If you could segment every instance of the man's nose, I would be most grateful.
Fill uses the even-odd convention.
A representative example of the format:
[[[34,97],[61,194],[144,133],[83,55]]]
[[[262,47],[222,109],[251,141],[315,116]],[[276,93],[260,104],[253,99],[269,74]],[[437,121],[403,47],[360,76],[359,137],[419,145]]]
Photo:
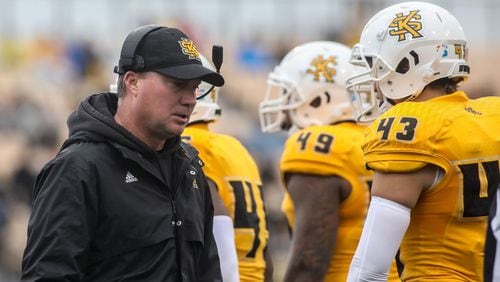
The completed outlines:
[[[197,92],[194,90],[188,90],[183,93],[182,99],[182,103],[185,104],[194,106],[196,104],[196,100]]]

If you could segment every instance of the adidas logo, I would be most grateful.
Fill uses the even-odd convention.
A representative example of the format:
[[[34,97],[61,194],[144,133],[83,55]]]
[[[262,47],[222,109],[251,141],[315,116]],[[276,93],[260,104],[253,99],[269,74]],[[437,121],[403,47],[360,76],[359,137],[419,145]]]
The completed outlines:
[[[126,183],[130,183],[138,181],[138,179],[128,171],[127,172],[125,180]]]

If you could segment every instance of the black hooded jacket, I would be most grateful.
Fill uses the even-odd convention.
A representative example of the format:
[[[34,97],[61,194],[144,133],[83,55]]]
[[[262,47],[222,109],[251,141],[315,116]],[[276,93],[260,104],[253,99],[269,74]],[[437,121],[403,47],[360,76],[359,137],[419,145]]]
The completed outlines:
[[[39,174],[34,189],[33,209],[28,226],[28,239],[22,263],[22,280],[35,281],[111,281],[127,280],[140,281],[221,281],[220,269],[216,246],[212,233],[213,208],[207,183],[196,150],[180,141],[179,137],[168,140],[164,150],[156,153],[113,120],[118,100],[115,94],[104,93],[91,96],[81,102],[78,108],[67,120],[70,135],[55,158],[48,163]]]

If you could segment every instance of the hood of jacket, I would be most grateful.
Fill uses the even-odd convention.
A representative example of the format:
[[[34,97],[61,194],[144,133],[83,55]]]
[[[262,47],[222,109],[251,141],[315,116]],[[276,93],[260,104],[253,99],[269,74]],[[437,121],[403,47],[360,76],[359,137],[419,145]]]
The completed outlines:
[[[86,98],[80,103],[78,107],[69,117],[67,121],[69,132],[69,137],[63,145],[63,149],[71,144],[79,142],[107,142],[111,144],[117,144],[139,153],[144,156],[149,157],[154,155],[155,151],[153,150],[114,120],[114,116],[116,112],[118,104],[118,98],[116,94],[112,93],[102,93],[92,95]],[[165,148],[170,152],[177,149],[180,144],[180,136],[168,139]]]

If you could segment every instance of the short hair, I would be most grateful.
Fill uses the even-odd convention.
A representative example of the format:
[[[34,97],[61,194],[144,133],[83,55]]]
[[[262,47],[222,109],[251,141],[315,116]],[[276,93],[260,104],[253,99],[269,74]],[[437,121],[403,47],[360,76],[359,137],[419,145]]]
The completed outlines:
[[[117,82],[117,96],[120,98],[122,98],[124,94],[125,89],[124,78],[124,74],[120,74],[118,77]]]
[[[441,90],[447,94],[455,93],[458,89],[458,84],[464,80],[464,78],[463,77],[459,77],[451,78],[446,77],[433,81],[426,86],[426,88],[432,89]]]

